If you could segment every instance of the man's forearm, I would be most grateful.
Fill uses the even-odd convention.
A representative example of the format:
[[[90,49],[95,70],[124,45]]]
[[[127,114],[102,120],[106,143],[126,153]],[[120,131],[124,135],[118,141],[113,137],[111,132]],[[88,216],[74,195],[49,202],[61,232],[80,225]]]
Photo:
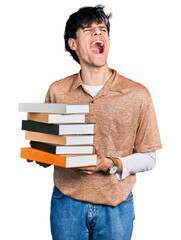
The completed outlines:
[[[134,173],[149,171],[153,169],[155,167],[156,163],[156,151],[152,151],[152,152],[139,153],[135,153],[131,155],[125,157],[119,158],[121,157],[118,157],[119,161],[120,159],[121,165],[116,174],[119,180],[123,180],[124,179],[131,174],[136,174]]]

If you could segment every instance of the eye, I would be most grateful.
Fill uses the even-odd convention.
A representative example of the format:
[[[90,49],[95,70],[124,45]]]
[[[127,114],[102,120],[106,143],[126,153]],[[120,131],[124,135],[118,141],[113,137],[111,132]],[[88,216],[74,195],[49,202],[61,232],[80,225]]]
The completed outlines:
[[[85,28],[84,27],[83,32],[90,32],[92,30],[89,28]]]
[[[103,27],[104,28],[100,28],[101,31],[106,33],[107,31],[107,29]]]

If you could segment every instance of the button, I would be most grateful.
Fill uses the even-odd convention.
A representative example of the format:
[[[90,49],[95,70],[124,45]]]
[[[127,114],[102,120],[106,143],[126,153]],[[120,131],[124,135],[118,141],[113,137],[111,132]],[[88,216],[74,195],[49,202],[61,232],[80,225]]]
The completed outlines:
[[[91,103],[94,103],[94,100],[92,100]]]

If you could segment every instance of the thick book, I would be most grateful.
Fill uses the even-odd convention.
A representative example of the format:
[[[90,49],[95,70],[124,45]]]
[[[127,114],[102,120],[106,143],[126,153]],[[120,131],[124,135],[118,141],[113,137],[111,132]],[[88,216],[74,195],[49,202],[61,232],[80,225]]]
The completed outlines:
[[[29,140],[36,141],[40,142],[49,143],[60,145],[93,145],[94,137],[94,135],[66,135],[62,136],[50,134],[41,133],[37,132],[25,131],[25,140]]]
[[[66,168],[87,167],[85,166],[96,166],[97,162],[97,155],[93,154],[94,155],[57,155],[50,153],[44,152],[46,151],[39,150],[32,148],[21,148],[21,158],[32,160],[34,161],[41,162],[58,166]]]
[[[50,124],[44,123],[28,120],[22,120],[22,130],[32,131],[50,134],[59,135],[64,135],[87,134],[93,134],[94,132],[94,124],[92,123],[88,123],[78,124],[80,123],[74,124]]]
[[[70,104],[52,103],[19,103],[19,111],[22,112],[28,112],[45,113],[60,113],[64,114],[81,113],[89,113],[89,104]]]
[[[51,144],[39,142],[33,141],[31,141],[31,147],[37,149],[51,153],[56,154],[61,154],[65,155],[72,154],[93,154],[94,152],[93,146],[62,146]]]
[[[38,121],[36,122],[53,123],[85,123],[85,114],[57,114],[39,113],[32,113],[28,112],[27,115],[27,120]]]

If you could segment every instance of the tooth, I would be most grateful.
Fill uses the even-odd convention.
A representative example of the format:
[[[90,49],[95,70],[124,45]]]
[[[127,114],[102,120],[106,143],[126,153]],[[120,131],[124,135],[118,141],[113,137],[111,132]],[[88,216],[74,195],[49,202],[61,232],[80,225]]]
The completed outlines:
[[[92,46],[97,43],[101,43],[101,47],[102,46],[104,45],[103,41],[96,41],[92,43],[91,46]]]

